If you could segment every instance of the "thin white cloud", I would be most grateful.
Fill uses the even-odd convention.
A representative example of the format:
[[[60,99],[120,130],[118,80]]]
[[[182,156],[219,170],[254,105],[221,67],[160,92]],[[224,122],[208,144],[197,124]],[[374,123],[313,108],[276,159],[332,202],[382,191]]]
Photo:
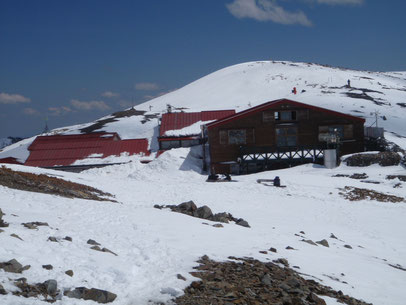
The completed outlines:
[[[70,101],[70,103],[75,109],[82,110],[98,110],[102,111],[110,109],[110,107],[103,101],[91,101],[85,102],[87,101],[81,101],[74,99]]]
[[[154,91],[159,90],[159,88],[158,84],[154,83],[145,82],[135,83],[135,88],[136,90],[149,91]]]
[[[363,0],[315,0],[316,2],[320,4],[335,5],[360,5],[364,4],[365,1]]]
[[[69,107],[63,106],[61,107],[49,107],[48,110],[52,116],[58,116],[65,115],[74,111]]]
[[[19,94],[12,94],[4,93],[0,93],[0,104],[13,104],[24,103],[28,103],[31,101],[30,98],[25,97]]]
[[[120,94],[112,92],[113,91],[106,91],[102,93],[101,96],[108,98],[115,98],[120,96]]]
[[[32,116],[40,115],[40,112],[38,110],[31,108],[24,108],[23,111],[23,113],[27,115]]]
[[[276,0],[234,0],[232,3],[226,4],[228,11],[234,16],[239,19],[246,18],[250,18],[259,21],[264,21],[262,22],[271,21],[277,23],[288,25],[293,24],[297,24],[311,27],[312,23],[302,11],[292,12],[286,11],[283,7],[279,6]]]

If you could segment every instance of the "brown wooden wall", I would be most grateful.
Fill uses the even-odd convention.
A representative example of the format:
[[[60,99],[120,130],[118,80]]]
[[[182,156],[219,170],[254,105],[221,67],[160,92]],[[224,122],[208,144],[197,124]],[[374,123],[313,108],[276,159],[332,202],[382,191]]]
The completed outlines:
[[[218,164],[220,162],[237,161],[240,146],[262,146],[271,147],[277,149],[276,140],[276,129],[282,125],[291,124],[297,128],[296,147],[307,146],[318,146],[326,143],[318,140],[320,126],[324,126],[345,125],[344,140],[339,152],[340,155],[363,151],[364,143],[363,145],[364,131],[363,122],[351,117],[337,115],[328,111],[322,111],[312,108],[308,108],[287,103],[279,104],[262,111],[256,113],[248,114],[217,126],[212,127],[208,129],[208,141],[210,148],[211,169],[216,173],[225,173],[229,172],[230,165]],[[222,139],[220,139],[221,131],[227,131],[234,129],[246,129],[246,144],[221,144],[226,142],[224,138],[225,132],[222,133]],[[280,112],[283,111],[296,111],[296,120],[284,121],[272,119],[274,112]],[[352,136],[350,133],[351,126],[352,124]]]

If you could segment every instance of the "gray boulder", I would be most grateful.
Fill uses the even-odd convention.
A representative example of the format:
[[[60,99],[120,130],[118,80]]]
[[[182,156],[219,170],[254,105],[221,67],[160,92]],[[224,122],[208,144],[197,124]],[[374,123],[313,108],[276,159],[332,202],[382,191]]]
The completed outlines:
[[[229,214],[225,212],[221,213],[217,213],[213,215],[212,220],[215,221],[219,222],[228,223],[231,218]]]
[[[13,259],[7,262],[0,263],[0,269],[2,269],[7,272],[14,273],[20,273],[25,270],[29,269],[31,267],[28,265],[23,267],[16,259]]]
[[[192,213],[196,211],[197,209],[197,207],[193,201],[187,201],[189,202],[184,202],[178,205],[177,208],[180,212],[188,212]]]
[[[194,213],[196,217],[204,219],[211,219],[213,215],[213,214],[211,210],[208,206],[204,205],[204,206],[198,208]]]
[[[327,240],[326,239],[322,239],[324,240],[316,241],[316,243],[322,245],[326,247],[329,247],[329,244]]]
[[[49,295],[55,295],[57,291],[57,281],[52,279],[44,282],[43,285],[45,286],[46,290]]]
[[[245,227],[250,227],[250,226],[246,220],[245,222],[245,220],[241,218],[237,220],[236,223],[238,225]]]
[[[87,241],[87,244],[94,245],[98,245],[96,246],[102,245],[94,240],[90,239]]]

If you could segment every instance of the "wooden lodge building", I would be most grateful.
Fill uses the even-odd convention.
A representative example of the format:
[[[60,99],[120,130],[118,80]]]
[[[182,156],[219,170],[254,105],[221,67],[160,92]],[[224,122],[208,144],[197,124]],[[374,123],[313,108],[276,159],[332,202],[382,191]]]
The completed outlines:
[[[211,174],[223,174],[227,173],[236,174],[255,172],[268,169],[272,169],[310,162],[322,163],[324,150],[328,143],[322,140],[335,133],[339,137],[338,152],[339,156],[350,153],[364,151],[364,119],[346,114],[285,99],[268,102],[260,105],[215,121],[204,126],[204,138],[206,139],[203,150],[206,169],[209,169]]]

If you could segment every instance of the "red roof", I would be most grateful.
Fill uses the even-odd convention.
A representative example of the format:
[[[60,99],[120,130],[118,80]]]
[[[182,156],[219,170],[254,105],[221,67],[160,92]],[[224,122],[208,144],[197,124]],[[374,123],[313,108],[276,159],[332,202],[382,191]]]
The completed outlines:
[[[218,120],[219,119],[235,114],[235,110],[220,110],[216,111],[212,111],[192,112],[184,112],[166,113],[162,115],[160,130],[160,137],[164,137],[166,132],[170,130],[176,130],[184,128],[192,125],[197,122],[202,121]]]
[[[94,134],[72,135],[42,136],[37,137],[28,149],[30,150],[30,155],[24,165],[41,167],[64,166],[70,165],[78,160],[84,159],[93,154],[99,154],[101,158],[120,154],[126,152],[131,155],[138,154],[142,154],[149,155],[147,139],[142,139],[120,140],[119,136],[115,133],[92,133]]]
[[[338,116],[345,117],[352,120],[357,120],[365,122],[365,119],[358,117],[327,109],[315,106],[294,101],[287,99],[278,99],[280,100],[271,101],[254,107],[235,114],[229,116],[210,123],[206,124],[207,128],[211,128],[215,126],[221,125],[227,122],[250,115],[254,113],[262,111],[276,106],[280,104],[290,104],[294,106],[303,107],[320,111],[334,115]]]
[[[5,157],[7,158],[2,158],[0,159],[0,163],[15,164],[24,164],[20,162],[15,158],[13,157]]]

